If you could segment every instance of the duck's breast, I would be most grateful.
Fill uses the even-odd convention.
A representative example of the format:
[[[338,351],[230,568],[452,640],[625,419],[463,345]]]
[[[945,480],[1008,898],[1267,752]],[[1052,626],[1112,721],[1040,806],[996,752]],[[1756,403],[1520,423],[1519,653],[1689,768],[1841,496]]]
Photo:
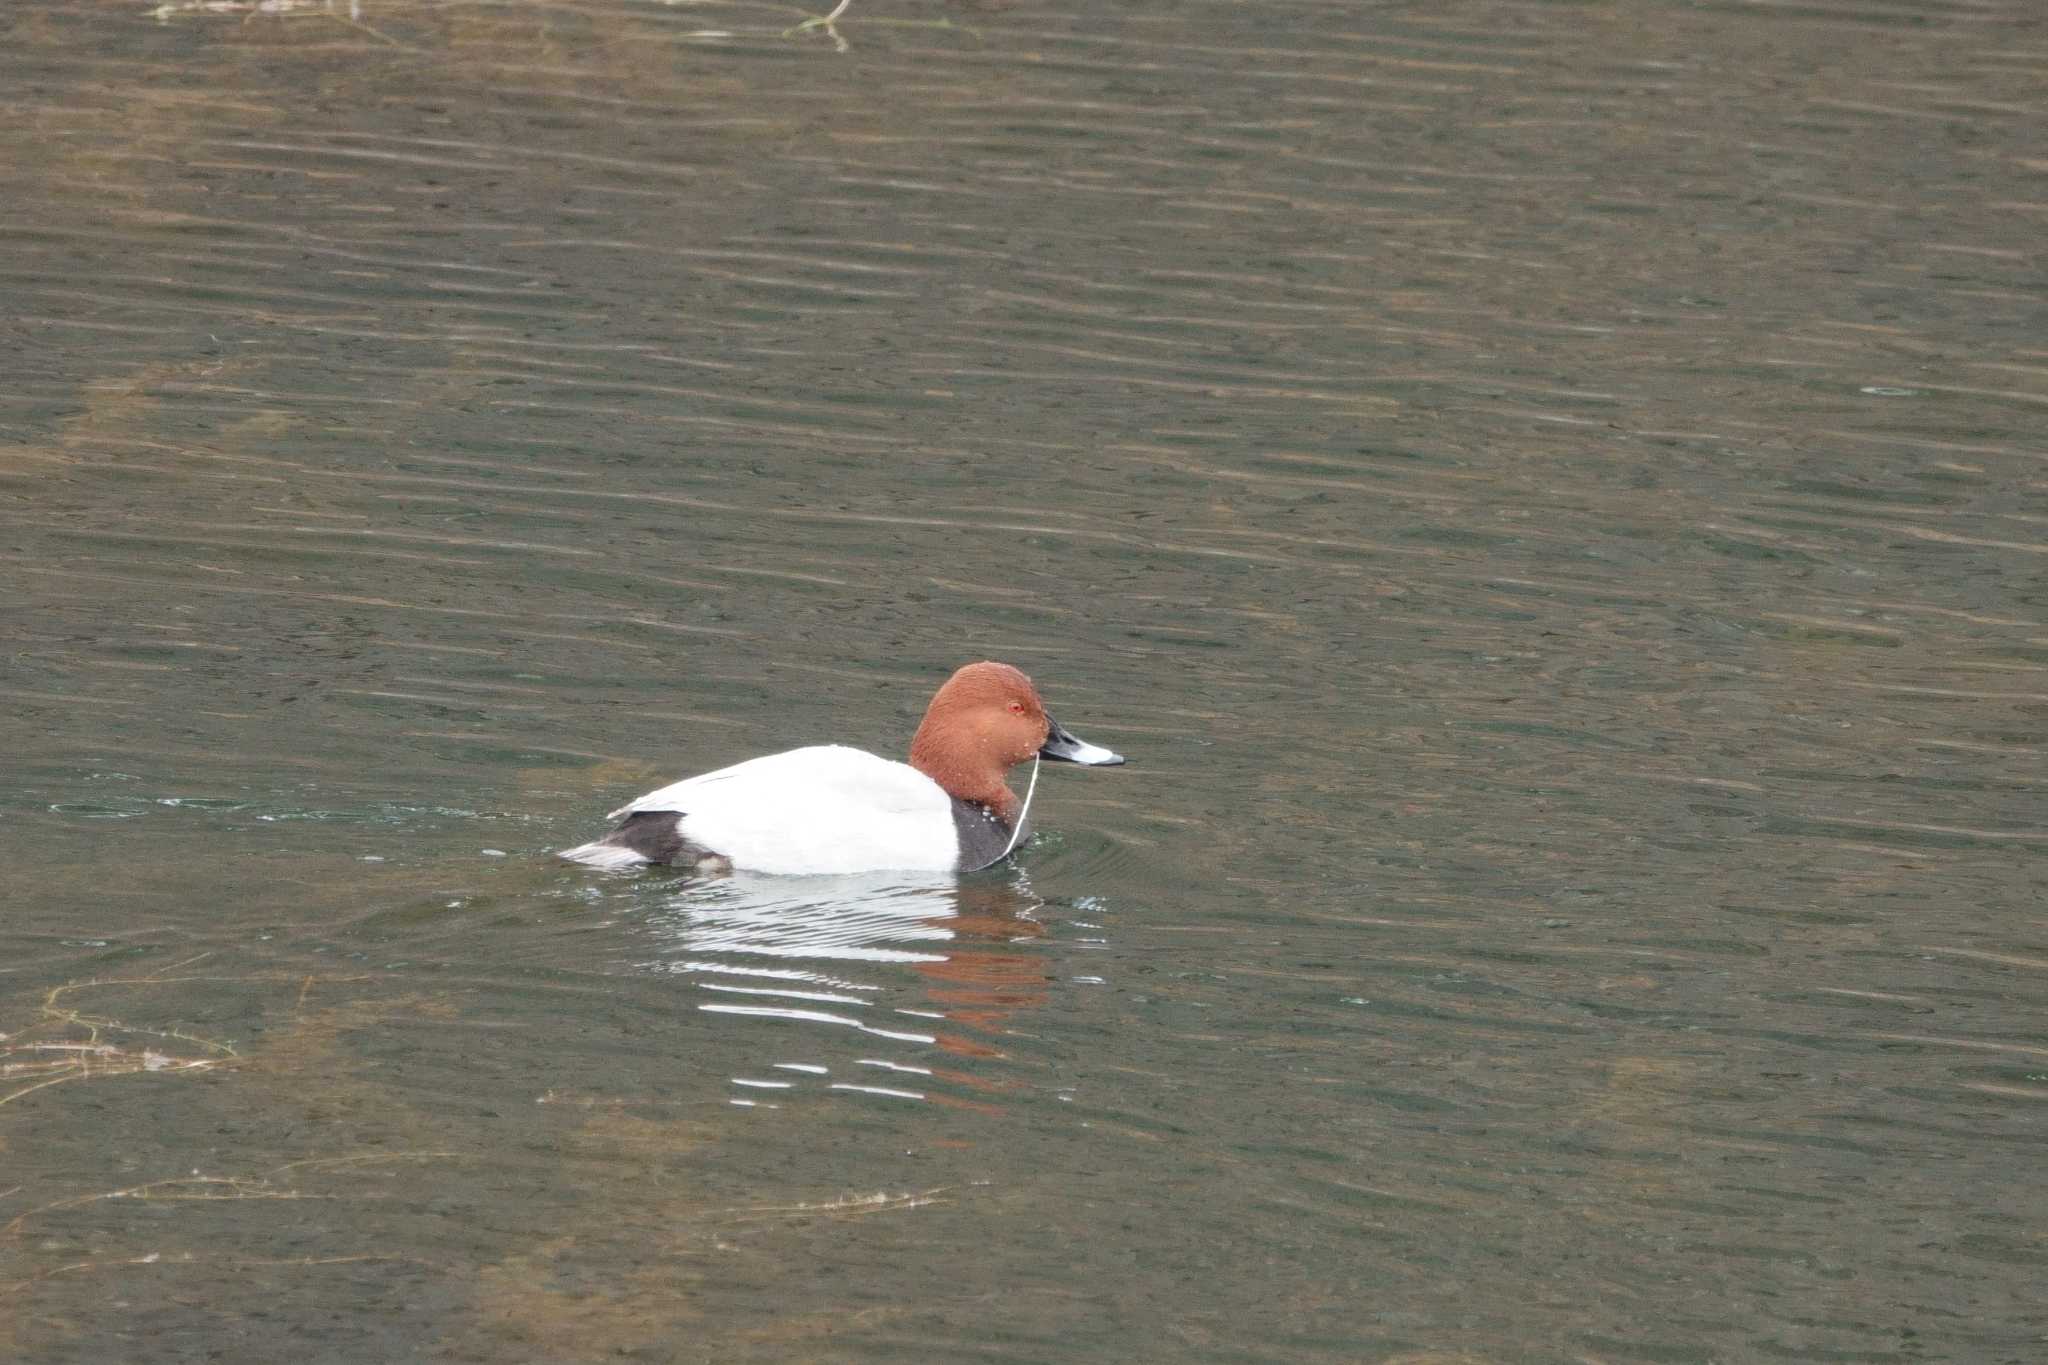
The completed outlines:
[[[849,873],[876,870],[950,870],[959,864],[960,851],[951,798],[931,779],[905,764],[843,746],[812,746],[755,759],[652,791],[613,814],[617,819],[637,811],[680,811],[679,832],[689,843],[727,858],[736,869],[783,874]]]

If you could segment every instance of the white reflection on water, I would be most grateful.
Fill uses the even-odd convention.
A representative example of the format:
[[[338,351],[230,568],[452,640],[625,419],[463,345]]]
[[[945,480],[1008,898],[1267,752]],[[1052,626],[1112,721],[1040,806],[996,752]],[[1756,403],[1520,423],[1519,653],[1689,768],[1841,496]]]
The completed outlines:
[[[741,1071],[732,1082],[741,1089],[828,1092],[925,1101],[941,1086],[994,1089],[988,1080],[938,1064],[938,1057],[998,1058],[1011,1015],[1044,999],[1045,972],[1038,953],[1040,903],[1020,871],[970,882],[900,873],[794,878],[739,874],[684,883],[647,920],[664,950],[647,968],[688,978],[710,997],[696,1004],[706,1014],[772,1023],[774,1053],[747,1066],[785,1074],[772,1082]],[[916,1090],[831,1079],[862,1067],[921,1080]],[[894,1045],[895,1056],[849,1054],[838,1040],[848,1036]]]
[[[344,20],[351,24],[360,24],[363,16],[361,0],[348,0],[339,4],[334,0],[166,0],[148,13],[160,22],[167,22],[180,15],[228,15],[246,18],[261,16],[284,18],[317,15]]]
[[[927,1044],[937,1041],[934,1035],[894,1031],[873,1027],[852,1018],[823,1012],[766,1007],[756,1007],[710,1004],[700,1004],[699,1008],[706,1012],[814,1022],[851,1027],[874,1036],[901,1041]]]
[[[942,962],[945,955],[906,946],[948,943],[954,935],[947,922],[957,914],[956,888],[950,881],[906,884],[904,873],[836,877],[789,878],[739,874],[692,884],[673,899],[663,920],[687,946],[702,953],[836,962]]]

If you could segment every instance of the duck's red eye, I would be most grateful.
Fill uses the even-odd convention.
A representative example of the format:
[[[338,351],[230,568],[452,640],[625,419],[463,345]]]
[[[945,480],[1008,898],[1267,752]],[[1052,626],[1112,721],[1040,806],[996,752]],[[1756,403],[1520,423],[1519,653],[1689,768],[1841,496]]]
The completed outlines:
[[[1024,713],[1024,708],[1021,702],[1013,701],[1008,704],[1008,709],[1011,713],[1020,715]]]

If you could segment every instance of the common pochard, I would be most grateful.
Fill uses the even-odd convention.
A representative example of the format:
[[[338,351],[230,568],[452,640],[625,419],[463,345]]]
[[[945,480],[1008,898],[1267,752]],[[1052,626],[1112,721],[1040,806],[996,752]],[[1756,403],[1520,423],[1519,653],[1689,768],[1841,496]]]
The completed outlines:
[[[1122,764],[1123,756],[1080,740],[1050,717],[1029,677],[1007,663],[981,662],[964,665],[937,690],[912,740],[908,765],[841,745],[812,746],[774,754],[680,781],[643,795],[607,816],[619,824],[602,838],[561,852],[564,859],[611,870],[666,865],[779,874],[840,874],[890,870],[973,871],[1002,860],[1028,837],[1029,790],[1021,803],[1006,781],[1010,768],[1033,757],[1092,765]]]

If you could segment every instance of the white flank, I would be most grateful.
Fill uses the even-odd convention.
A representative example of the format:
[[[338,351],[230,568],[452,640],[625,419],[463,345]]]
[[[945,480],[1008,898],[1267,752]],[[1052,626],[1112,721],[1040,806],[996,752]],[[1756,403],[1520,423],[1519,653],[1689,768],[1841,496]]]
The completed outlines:
[[[762,757],[664,786],[611,813],[614,821],[640,810],[680,811],[679,831],[688,843],[727,858],[735,869],[776,874],[839,874],[886,870],[953,870],[959,859],[959,847],[950,798],[935,782],[907,765],[844,746],[815,746]]]

